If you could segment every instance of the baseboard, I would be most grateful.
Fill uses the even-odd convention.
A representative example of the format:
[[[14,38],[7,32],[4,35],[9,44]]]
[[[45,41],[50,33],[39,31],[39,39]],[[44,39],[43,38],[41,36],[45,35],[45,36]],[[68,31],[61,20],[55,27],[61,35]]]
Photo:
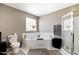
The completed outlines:
[[[71,54],[67,52],[67,51],[62,48],[59,52],[63,55],[71,55]]]

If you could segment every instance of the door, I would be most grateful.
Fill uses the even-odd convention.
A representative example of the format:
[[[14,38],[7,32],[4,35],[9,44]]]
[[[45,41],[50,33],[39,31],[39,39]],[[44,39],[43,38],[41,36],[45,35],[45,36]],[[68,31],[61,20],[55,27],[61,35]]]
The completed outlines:
[[[79,56],[79,13],[78,11],[77,16],[74,16],[74,54],[78,54]]]
[[[63,17],[63,32],[62,33],[64,34],[62,34],[64,41],[64,47],[63,48],[70,53],[73,54],[73,13],[70,13],[66,15]]]

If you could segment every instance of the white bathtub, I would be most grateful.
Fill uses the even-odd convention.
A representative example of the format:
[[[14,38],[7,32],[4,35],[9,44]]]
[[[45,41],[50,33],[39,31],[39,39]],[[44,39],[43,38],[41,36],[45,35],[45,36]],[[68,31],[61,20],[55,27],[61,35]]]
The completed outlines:
[[[22,37],[24,38],[23,41],[23,46],[29,49],[44,48],[51,48],[52,47],[51,44],[51,39],[53,38],[53,34],[52,33],[24,33],[23,36],[26,35],[26,38]],[[37,40],[38,36],[38,34],[39,34],[42,39],[43,37],[43,40]]]

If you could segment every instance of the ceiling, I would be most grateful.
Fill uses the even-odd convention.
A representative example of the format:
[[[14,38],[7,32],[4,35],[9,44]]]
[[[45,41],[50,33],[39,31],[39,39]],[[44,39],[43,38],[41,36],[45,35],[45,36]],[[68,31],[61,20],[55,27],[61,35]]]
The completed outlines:
[[[71,6],[77,4],[75,3],[4,3],[7,5],[15,8],[23,11],[27,12],[36,16],[42,16],[49,13],[54,12],[61,9]]]

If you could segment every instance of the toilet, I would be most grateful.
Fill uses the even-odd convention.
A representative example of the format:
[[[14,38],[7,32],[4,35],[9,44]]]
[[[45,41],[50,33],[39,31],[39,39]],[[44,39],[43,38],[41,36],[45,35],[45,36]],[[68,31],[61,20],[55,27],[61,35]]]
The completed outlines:
[[[15,33],[11,34],[13,35],[8,35],[8,38],[10,45],[13,55],[14,54],[19,52],[20,42],[17,41],[18,37],[17,39],[17,34]]]

